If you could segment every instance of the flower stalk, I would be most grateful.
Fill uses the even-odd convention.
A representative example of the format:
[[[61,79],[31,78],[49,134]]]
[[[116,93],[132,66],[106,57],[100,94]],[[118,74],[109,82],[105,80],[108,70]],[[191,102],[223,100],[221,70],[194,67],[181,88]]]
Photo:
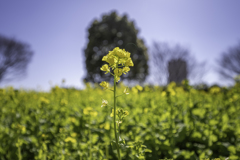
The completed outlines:
[[[119,139],[117,134],[116,121],[116,97],[117,99],[116,94],[116,77],[114,77],[114,127],[115,137],[117,150],[118,158],[118,160],[121,160],[119,147],[118,143],[118,139]]]
[[[116,47],[105,56],[102,59],[102,61],[105,61],[109,64],[105,64],[99,69],[106,72],[105,73],[105,74],[110,73],[113,77],[114,75],[114,89],[109,89],[109,83],[105,81],[101,82],[100,84],[104,89],[105,90],[109,90],[114,92],[114,104],[111,115],[109,116],[113,117],[114,125],[115,142],[113,144],[115,149],[116,147],[118,160],[121,160],[120,149],[119,141],[120,139],[120,123],[122,123],[123,119],[129,114],[128,111],[124,111],[121,109],[116,109],[116,101],[117,97],[121,96],[124,94],[130,94],[128,93],[127,93],[127,89],[124,90],[122,95],[116,95],[116,83],[120,80],[120,76],[129,72],[130,68],[128,67],[134,66],[134,65],[130,56],[130,53],[124,50],[117,47]],[[103,99],[101,108],[102,107],[107,106],[109,106],[107,101]],[[118,131],[117,128],[117,123],[118,125]],[[120,142],[122,145],[122,140]],[[118,116],[118,120],[117,122],[117,118]]]

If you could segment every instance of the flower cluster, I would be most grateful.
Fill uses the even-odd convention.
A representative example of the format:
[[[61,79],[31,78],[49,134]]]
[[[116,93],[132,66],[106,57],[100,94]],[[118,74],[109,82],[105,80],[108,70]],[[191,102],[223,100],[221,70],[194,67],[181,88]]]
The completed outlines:
[[[122,74],[125,74],[129,72],[130,70],[129,66],[134,66],[134,65],[130,56],[130,55],[131,54],[123,49],[118,48],[120,47],[116,47],[105,56],[102,59],[102,61],[105,61],[109,64],[105,64],[100,68],[101,70],[107,72],[104,74],[110,73],[111,69],[112,69],[115,77],[117,81],[119,81]]]
[[[124,50],[125,49],[120,49],[116,47],[105,56],[102,59],[102,61],[105,61],[109,64],[104,64],[100,69],[105,72],[105,74],[109,73],[114,76],[114,89],[109,89],[109,83],[105,81],[101,82],[100,85],[101,86],[106,90],[106,89],[110,90],[114,92],[114,105],[110,117],[113,117],[114,121],[114,125],[115,137],[116,147],[118,155],[118,160],[121,160],[120,156],[119,145],[123,144],[122,143],[122,139],[120,142],[120,125],[123,121],[123,120],[129,113],[128,111],[121,109],[116,109],[116,101],[117,97],[118,97],[125,94],[129,94],[128,91],[128,87],[124,89],[123,94],[119,95],[116,96],[116,82],[120,81],[120,76],[129,72],[130,70],[129,66],[134,66],[133,62],[130,56],[130,53]],[[108,101],[106,100],[102,100],[102,104],[101,107],[108,106]],[[117,131],[117,126],[118,124],[119,131]],[[118,121],[116,121],[116,117],[118,117]],[[108,128],[109,129],[110,128],[110,124]]]
[[[129,116],[129,112],[127,110],[123,111],[123,109],[117,109],[116,112],[117,117],[118,115],[119,121],[116,121],[119,126],[120,122],[121,124],[123,120],[128,114]],[[111,112],[110,117],[113,117],[114,115],[114,109],[112,109],[112,114]]]

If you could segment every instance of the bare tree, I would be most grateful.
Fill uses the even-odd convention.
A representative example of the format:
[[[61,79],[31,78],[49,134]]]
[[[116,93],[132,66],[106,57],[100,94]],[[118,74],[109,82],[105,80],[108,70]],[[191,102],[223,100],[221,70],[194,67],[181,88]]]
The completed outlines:
[[[175,70],[175,71],[171,73],[176,74],[175,78],[176,77],[179,77],[180,79],[175,81],[179,82],[182,77],[184,77],[179,75],[181,74],[185,74],[187,79],[190,79],[191,81],[198,82],[200,81],[206,71],[205,66],[205,62],[201,63],[197,63],[197,62],[194,57],[190,56],[190,54],[189,50],[179,45],[171,46],[169,44],[165,43],[160,43],[154,42],[153,45],[150,57],[151,59],[152,64],[151,65],[154,78],[154,82],[156,82],[159,84],[165,84],[170,81],[171,81],[172,77],[169,77],[169,70],[173,71],[174,69],[170,69],[168,65],[175,66]],[[184,69],[185,67],[183,66],[186,66],[186,70]]]
[[[220,58],[220,59],[217,60],[218,66],[217,70],[221,77],[222,77],[227,80],[234,80],[235,77],[239,75],[240,75],[240,43],[239,41],[238,45],[234,46],[235,47],[230,47],[227,51],[223,52]]]
[[[29,45],[26,44],[15,40],[15,39],[6,38],[6,37],[0,35],[0,82],[5,81],[13,80],[13,79],[22,77],[25,74],[27,66],[30,61],[33,54],[33,53],[30,49]]]

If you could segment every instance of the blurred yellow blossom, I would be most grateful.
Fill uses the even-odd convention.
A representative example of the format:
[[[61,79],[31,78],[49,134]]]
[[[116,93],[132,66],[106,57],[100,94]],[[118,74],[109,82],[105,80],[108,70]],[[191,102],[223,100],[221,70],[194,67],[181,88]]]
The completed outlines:
[[[143,87],[139,85],[136,85],[136,88],[140,91],[144,90],[143,89]]]
[[[96,116],[99,114],[95,111],[94,111],[92,107],[87,107],[83,109],[83,114],[87,115]]]
[[[104,126],[104,129],[109,130],[110,129],[110,125],[109,122],[106,122]]]
[[[42,105],[45,104],[49,104],[49,100],[43,97],[40,97],[40,102]]]
[[[76,139],[75,139],[71,137],[68,137],[63,141],[67,142],[76,143]]]
[[[71,133],[72,138],[73,137],[76,137],[78,135],[76,134],[78,133],[75,132]]]
[[[61,99],[60,104],[64,106],[68,104],[68,101],[64,99]]]
[[[222,90],[218,87],[213,87],[210,89],[210,93],[214,94],[217,93],[218,93]]]
[[[109,87],[109,83],[108,83],[105,81],[104,81],[100,83],[100,86],[104,87],[104,89],[107,89]]]
[[[166,96],[166,92],[164,90],[161,94],[161,96],[164,96],[162,97]]]

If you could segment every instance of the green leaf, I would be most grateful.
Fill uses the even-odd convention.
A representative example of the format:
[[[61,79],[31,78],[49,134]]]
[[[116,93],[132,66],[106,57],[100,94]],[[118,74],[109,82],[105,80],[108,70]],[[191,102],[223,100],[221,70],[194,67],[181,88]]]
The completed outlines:
[[[153,151],[149,149],[144,149],[144,153],[145,152],[151,153]]]
[[[135,147],[133,146],[126,146],[126,148],[131,148],[131,149]]]
[[[141,155],[140,156],[138,155],[135,156],[139,159],[145,159],[145,157]]]
[[[142,145],[140,146],[146,148],[146,146],[144,145]]]

